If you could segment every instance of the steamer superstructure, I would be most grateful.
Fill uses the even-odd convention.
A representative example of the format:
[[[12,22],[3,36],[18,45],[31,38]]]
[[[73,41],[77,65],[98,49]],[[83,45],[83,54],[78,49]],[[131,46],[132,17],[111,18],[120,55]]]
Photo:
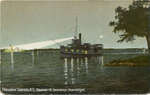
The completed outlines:
[[[61,57],[66,58],[72,58],[85,57],[89,57],[100,56],[102,55],[103,45],[104,44],[94,44],[86,43],[82,43],[82,35],[80,32],[78,38],[75,36],[73,40],[72,38],[72,43],[67,45],[68,46],[61,46],[60,49]]]

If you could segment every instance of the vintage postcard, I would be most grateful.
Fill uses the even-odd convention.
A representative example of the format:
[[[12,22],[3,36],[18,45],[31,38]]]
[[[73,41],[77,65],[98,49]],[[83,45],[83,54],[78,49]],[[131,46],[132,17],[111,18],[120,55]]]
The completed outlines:
[[[0,31],[0,85],[0,95],[53,95],[57,94],[82,95],[118,94],[146,94],[150,93],[150,0],[0,0],[1,17],[0,20],[1,24]]]

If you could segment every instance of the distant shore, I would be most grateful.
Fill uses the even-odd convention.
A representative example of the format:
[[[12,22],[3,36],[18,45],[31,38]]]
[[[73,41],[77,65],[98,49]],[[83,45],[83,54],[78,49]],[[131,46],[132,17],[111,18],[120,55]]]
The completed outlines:
[[[142,56],[138,56],[133,58],[122,60],[114,60],[109,63],[105,64],[105,66],[132,66],[130,67],[139,66],[150,66],[150,56],[149,55],[145,55],[145,57],[143,54]]]

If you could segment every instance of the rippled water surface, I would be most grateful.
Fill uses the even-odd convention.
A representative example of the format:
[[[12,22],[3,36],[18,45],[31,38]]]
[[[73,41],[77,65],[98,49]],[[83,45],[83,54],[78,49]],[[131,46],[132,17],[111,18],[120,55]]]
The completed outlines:
[[[102,56],[104,57],[87,59],[86,58],[78,59],[60,59],[60,55],[59,52],[55,51],[49,51],[45,52],[43,51],[39,51],[36,57],[32,52],[16,53],[14,53],[13,61],[11,58],[11,54],[9,53],[2,53],[2,64],[1,73],[2,77],[1,78],[2,82],[1,86],[4,88],[56,88],[60,89],[65,88],[71,88],[75,89],[80,88],[85,90],[82,92],[69,92],[72,93],[147,93],[150,87],[150,67],[104,67],[103,64],[107,63],[112,60],[115,59],[123,59],[130,58],[135,56],[137,55],[119,54],[117,55],[109,54]],[[57,91],[54,93],[69,93],[67,92],[57,92]]]

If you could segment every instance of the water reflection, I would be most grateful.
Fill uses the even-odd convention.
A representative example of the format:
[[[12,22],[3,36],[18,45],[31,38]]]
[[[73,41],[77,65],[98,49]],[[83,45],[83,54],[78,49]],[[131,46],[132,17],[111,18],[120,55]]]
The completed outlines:
[[[0,65],[1,63],[1,49],[0,51]]]
[[[64,71],[65,83],[63,84],[67,85],[68,83],[68,69],[67,58],[65,58],[64,61]]]
[[[88,59],[89,58],[85,57],[85,64],[86,74],[88,74]]]
[[[64,74],[65,82],[66,86],[68,84],[77,84],[77,83],[82,81],[82,79],[86,78],[89,74],[89,67],[90,63],[89,65],[90,59],[87,57],[83,57],[85,58],[64,58]],[[95,61],[99,62],[96,64],[100,64],[100,67],[104,67],[102,66],[103,64],[103,56],[100,56],[96,58],[93,59],[97,59]]]
[[[34,66],[34,64],[37,64],[39,60],[39,51],[35,50],[33,50],[31,54],[32,56],[32,66]]]
[[[11,58],[11,68],[13,72],[14,69],[14,52],[12,52],[14,51],[10,52]]]
[[[74,84],[75,83],[74,72],[74,58],[71,58],[71,84]]]
[[[35,57],[34,52],[33,50],[31,56],[32,54],[32,66],[34,66],[35,61]]]
[[[77,59],[77,77],[79,77],[80,71],[80,62],[78,57]]]
[[[84,63],[83,62],[83,58],[81,58],[81,67],[82,67]]]
[[[104,57],[103,56],[99,56],[98,58],[98,62],[102,67],[104,64]]]
[[[101,56],[102,66],[104,65],[104,56]]]
[[[51,59],[52,53],[45,53],[39,52],[39,59],[35,57],[37,53],[32,52],[29,56],[28,53],[23,53],[23,55],[21,56],[14,53],[14,65],[15,69],[14,71],[18,73],[9,73],[11,72],[11,68],[7,69],[9,65],[6,63],[9,62],[10,64],[10,53],[8,54],[2,55],[3,59],[2,61],[3,65],[3,75],[7,77],[3,77],[3,86],[6,87],[34,87],[32,88],[41,87],[49,87],[47,88],[54,87],[59,87],[57,86],[64,88],[67,86],[72,87],[84,87],[90,91],[90,87],[93,91],[93,89],[97,89],[96,93],[97,92],[110,91],[121,89],[120,90],[124,91],[128,91],[133,92],[130,90],[141,90],[145,89],[149,86],[148,82],[150,77],[149,74],[149,68],[147,67],[106,67],[101,64],[105,64],[108,60],[117,59],[115,55],[100,57],[84,58],[74,58],[70,59],[64,58],[63,60],[59,60],[59,55],[53,54],[54,55]],[[35,68],[29,68],[33,62]],[[132,57],[128,55],[124,56],[122,57],[125,58]],[[24,58],[27,60],[22,61],[22,58]],[[35,60],[37,62],[38,59],[38,64],[35,64]],[[142,85],[142,87],[136,86],[137,85]],[[119,55],[118,60],[120,57]],[[26,64],[29,63],[31,64]]]
[[[80,80],[80,76],[84,75],[84,72],[87,77],[89,71],[88,70],[88,58],[86,57],[84,58],[64,58],[64,75],[65,83],[63,83],[67,85],[68,84],[75,84],[79,81],[77,80]]]

